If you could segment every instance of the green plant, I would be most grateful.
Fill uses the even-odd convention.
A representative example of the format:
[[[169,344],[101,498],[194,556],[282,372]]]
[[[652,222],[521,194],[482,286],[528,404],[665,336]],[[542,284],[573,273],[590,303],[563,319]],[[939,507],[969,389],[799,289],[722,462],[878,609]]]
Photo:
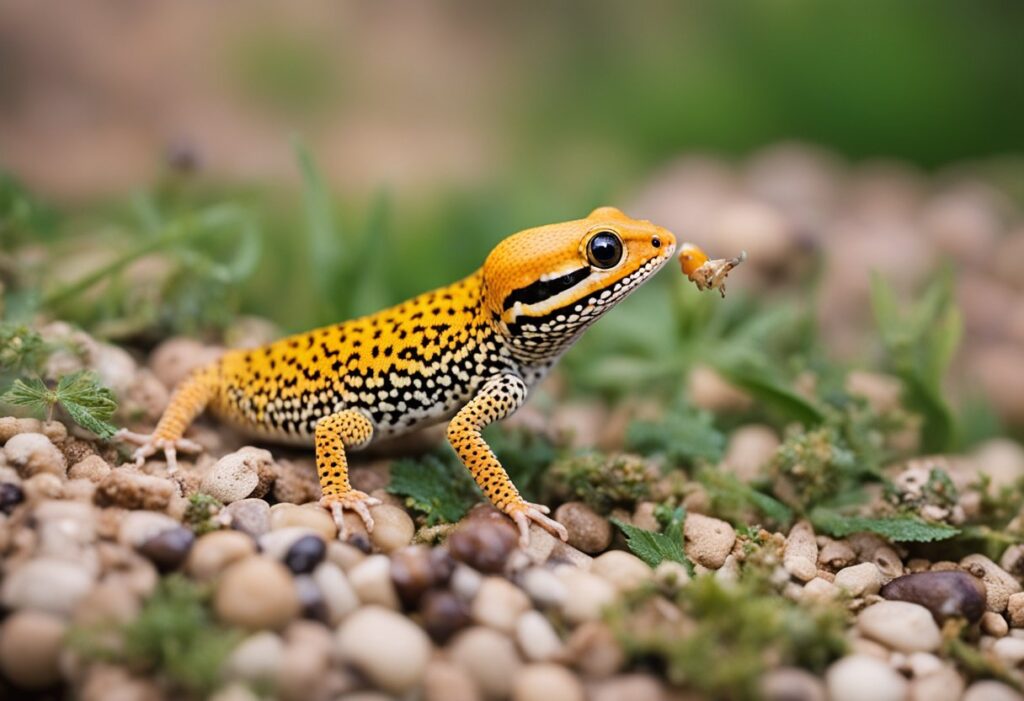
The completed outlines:
[[[59,404],[77,424],[103,438],[111,438],[117,429],[109,422],[118,407],[112,390],[101,385],[95,373],[83,370],[62,377],[53,389],[37,378],[27,380],[17,379],[7,393],[0,397],[0,402],[27,408],[52,418],[54,407]]]
[[[390,493],[406,497],[407,505],[424,515],[429,526],[440,522],[453,523],[461,519],[480,498],[479,491],[466,470],[451,451],[445,451],[443,459],[440,455],[431,454],[415,459],[405,459],[392,462],[390,470],[390,482],[387,489]]]
[[[685,509],[678,507],[671,516],[669,522],[661,533],[642,529],[614,518],[610,519],[626,536],[626,542],[631,552],[650,566],[655,567],[663,561],[668,560],[683,564],[692,576],[694,570],[693,565],[683,550],[683,526],[686,515]]]

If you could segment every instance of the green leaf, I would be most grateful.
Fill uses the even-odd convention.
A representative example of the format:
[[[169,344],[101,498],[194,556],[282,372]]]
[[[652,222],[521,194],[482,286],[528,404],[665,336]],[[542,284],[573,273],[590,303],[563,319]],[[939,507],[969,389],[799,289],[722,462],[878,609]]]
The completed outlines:
[[[686,512],[680,507],[663,533],[660,533],[639,528],[615,518],[610,520],[625,534],[630,551],[650,566],[654,567],[666,560],[682,563],[692,576],[694,567],[684,552],[682,526]]]
[[[717,463],[724,453],[725,436],[715,428],[713,416],[708,412],[697,410],[687,406],[678,406],[670,410],[659,422],[635,421],[628,426],[626,442],[629,449],[645,454],[662,453],[675,464],[692,464],[699,460]]]
[[[773,409],[789,419],[797,421],[808,426],[816,425],[824,420],[825,416],[822,410],[813,402],[795,391],[765,371],[741,360],[731,358],[728,354],[711,361],[716,370],[732,384],[744,390],[758,401]]]
[[[706,489],[714,504],[726,511],[735,510],[744,506],[750,506],[779,525],[789,524],[793,517],[793,512],[789,507],[772,497],[756,490],[733,475],[713,468],[709,468],[698,471],[697,479]]]
[[[56,398],[76,423],[104,439],[113,436],[117,428],[108,422],[118,408],[113,391],[101,385],[95,373],[83,370],[65,376],[60,379],[55,391]]]
[[[387,490],[391,493],[405,496],[409,506],[424,514],[429,526],[441,522],[455,523],[480,499],[478,491],[465,469],[460,465],[453,465],[451,461],[444,461],[433,454],[420,459],[404,459],[392,463],[390,471],[391,480]]]
[[[874,517],[846,516],[825,508],[815,508],[810,515],[810,519],[817,530],[833,537],[843,537],[860,532],[870,532],[875,533],[895,542],[929,542],[949,539],[959,534],[960,530],[952,526],[941,523],[933,523],[911,516]]]

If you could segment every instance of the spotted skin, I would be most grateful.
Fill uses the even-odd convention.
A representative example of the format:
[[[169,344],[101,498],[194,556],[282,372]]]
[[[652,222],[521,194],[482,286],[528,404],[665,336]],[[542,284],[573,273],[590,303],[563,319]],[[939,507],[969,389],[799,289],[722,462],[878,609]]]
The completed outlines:
[[[448,419],[448,439],[490,501],[516,521],[525,542],[530,520],[565,539],[565,529],[544,515],[545,507],[526,503],[480,434],[482,427],[513,414],[554,364],[591,324],[655,273],[674,254],[675,240],[671,233],[647,221],[633,220],[615,208],[601,207],[583,219],[525,230],[500,242],[480,268],[466,278],[374,314],[292,336],[255,349],[230,351],[211,365],[197,371],[177,389],[152,436],[125,435],[139,444],[139,460],[163,449],[171,460],[176,449],[190,447],[182,436],[192,420],[208,406],[216,416],[261,439],[315,447],[324,506],[331,509],[341,527],[343,509],[355,509],[371,529],[370,498],[349,486],[346,452]]]

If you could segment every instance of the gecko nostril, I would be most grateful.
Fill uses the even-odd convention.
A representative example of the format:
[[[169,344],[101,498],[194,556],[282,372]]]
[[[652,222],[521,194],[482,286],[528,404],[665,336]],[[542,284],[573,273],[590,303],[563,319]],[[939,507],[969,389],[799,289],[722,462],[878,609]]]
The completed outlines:
[[[661,246],[661,240],[658,236],[654,236],[651,241],[651,245],[655,248],[660,248]]]

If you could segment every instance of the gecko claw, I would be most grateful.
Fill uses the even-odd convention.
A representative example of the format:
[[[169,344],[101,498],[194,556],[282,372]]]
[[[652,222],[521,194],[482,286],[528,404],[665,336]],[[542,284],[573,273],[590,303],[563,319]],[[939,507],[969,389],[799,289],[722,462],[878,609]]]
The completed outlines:
[[[506,512],[518,527],[520,535],[520,547],[525,548],[529,547],[529,526],[531,521],[536,523],[543,528],[563,541],[568,541],[568,533],[565,527],[553,519],[549,518],[545,514],[550,513],[550,509],[544,505],[525,502],[518,502],[511,505],[507,508]]]
[[[349,533],[344,520],[344,509],[350,509],[356,513],[364,523],[367,533],[372,533],[374,528],[374,521],[368,507],[382,504],[381,500],[357,490],[351,490],[343,496],[332,495],[322,497],[320,501],[321,506],[330,510],[338,531],[338,540],[346,541]]]
[[[132,457],[137,467],[143,466],[148,458],[160,451],[164,453],[166,460],[168,473],[173,476],[177,471],[177,452],[194,453],[202,452],[203,448],[197,442],[184,438],[171,439],[165,438],[157,438],[152,434],[143,434],[122,429],[114,435],[114,439],[139,446],[133,453]]]

